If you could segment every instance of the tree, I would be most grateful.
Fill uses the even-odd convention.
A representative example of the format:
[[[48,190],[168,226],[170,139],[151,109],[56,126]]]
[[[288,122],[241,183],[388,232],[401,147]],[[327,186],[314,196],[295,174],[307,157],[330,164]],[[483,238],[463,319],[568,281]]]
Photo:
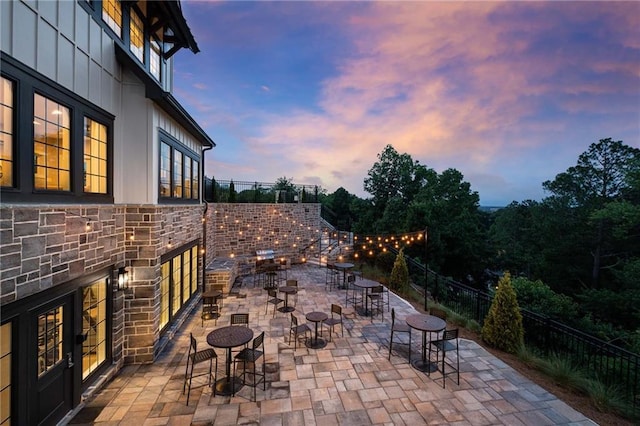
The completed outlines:
[[[228,202],[230,203],[234,203],[236,200],[236,194],[233,180],[231,180],[229,186],[229,193]]]
[[[483,325],[481,335],[483,340],[495,348],[511,353],[517,353],[524,343],[524,333],[522,317],[515,292],[511,284],[510,274],[507,272],[499,281],[497,290]]]
[[[383,211],[388,201],[394,197],[399,197],[407,203],[411,201],[415,195],[423,185],[423,181],[427,172],[426,168],[417,161],[414,162],[409,154],[400,154],[394,149],[392,145],[387,145],[378,156],[379,161],[375,163],[368,172],[368,176],[364,181],[364,190],[373,195],[373,201],[376,207],[379,211]]]
[[[409,274],[407,265],[404,256],[404,252],[402,248],[401,248],[396,257],[390,277],[389,284],[391,288],[402,293],[403,293],[407,290],[409,283]]]
[[[587,151],[580,155],[576,166],[569,168],[566,172],[558,174],[553,181],[547,181],[543,183],[543,188],[552,193],[552,197],[564,204],[565,208],[577,210],[582,217],[588,216],[593,211],[603,209],[609,203],[623,199],[631,194],[637,194],[638,188],[632,187],[637,184],[640,167],[640,150],[623,144],[622,141],[614,141],[610,138],[602,139],[597,143],[591,144]],[[601,272],[604,258],[611,256],[612,252],[606,241],[607,237],[606,220],[602,217],[591,222],[592,226],[589,230],[592,239],[590,243],[592,260],[591,275],[591,286],[596,289],[599,285]],[[608,267],[616,261],[615,256],[609,260]]]

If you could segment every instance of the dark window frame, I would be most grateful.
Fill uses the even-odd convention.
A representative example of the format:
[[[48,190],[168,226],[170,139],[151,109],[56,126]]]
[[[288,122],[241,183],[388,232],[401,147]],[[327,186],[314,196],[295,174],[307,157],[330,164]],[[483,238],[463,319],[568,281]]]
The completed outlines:
[[[169,319],[167,323],[163,328],[159,330],[162,336],[167,330],[180,315],[183,310],[189,305],[189,303],[197,293],[198,287],[192,289],[190,284],[191,293],[185,302],[184,297],[182,293],[175,299],[174,289],[175,289],[173,261],[176,257],[180,257],[181,268],[185,268],[185,255],[189,260],[189,267],[191,267],[192,257],[192,249],[196,246],[198,254],[200,249],[199,240],[194,240],[160,256],[160,266],[169,261],[169,291],[168,295],[169,305],[168,307]],[[174,312],[173,300],[178,300],[181,306]],[[198,266],[197,271],[196,282],[199,282],[201,272]],[[184,281],[184,270],[181,270],[180,279]],[[181,292],[184,290],[184,283],[181,282],[179,287]],[[199,263],[199,255],[197,260]]]
[[[200,170],[201,164],[201,159],[199,154],[185,146],[164,130],[159,129],[158,167],[158,204],[200,204],[200,179],[199,172],[197,176],[192,172],[191,177],[191,182],[192,194],[188,199],[185,195],[185,169],[184,165],[186,160],[191,161],[191,165],[192,171],[194,160],[198,165],[198,170]],[[170,149],[169,192],[170,196],[162,196],[161,191],[161,164],[162,144],[168,145]],[[173,197],[175,184],[174,179],[175,151],[182,153],[181,174],[181,187],[182,185],[181,197]],[[193,197],[194,182],[196,182],[198,190],[197,197]]]
[[[164,40],[158,38],[156,34],[149,32],[149,13],[143,13],[139,7],[132,2],[121,1],[122,21],[122,36],[117,35],[113,30],[102,18],[102,0],[94,0],[89,3],[85,0],[77,0],[82,8],[92,17],[94,21],[107,31],[115,43],[134,61],[139,65],[140,69],[144,70],[158,86],[160,88],[164,88],[165,73],[167,72],[167,60],[165,57],[165,53],[166,46]],[[136,13],[142,20],[143,23],[144,61],[143,64],[130,49],[130,13]],[[160,62],[159,79],[155,77],[151,71],[150,61],[151,43],[152,38],[160,44]]]
[[[113,150],[114,116],[101,108],[92,104],[88,101],[2,52],[0,59],[2,76],[14,82],[15,86],[14,100],[15,104],[13,121],[14,129],[13,138],[14,162],[14,187],[1,187],[3,202],[60,203],[91,203],[110,204],[114,203],[113,192]],[[35,189],[34,162],[34,131],[33,127],[34,111],[34,97],[36,93],[59,103],[70,109],[71,171],[71,191],[58,191]],[[84,192],[84,117],[86,117],[105,125],[107,129],[107,161],[107,194]]]

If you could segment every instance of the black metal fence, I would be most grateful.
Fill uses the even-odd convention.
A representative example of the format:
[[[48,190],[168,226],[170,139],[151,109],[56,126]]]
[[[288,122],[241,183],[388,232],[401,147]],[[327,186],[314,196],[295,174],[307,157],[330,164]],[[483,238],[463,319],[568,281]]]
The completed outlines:
[[[619,390],[620,394],[636,413],[640,410],[640,355],[575,329],[545,316],[523,309],[522,310],[525,343],[547,355],[559,355],[570,359],[572,363],[590,374],[600,382]],[[419,283],[440,303],[461,315],[475,320],[482,325],[490,307],[492,298],[489,293],[476,289],[442,276],[430,270],[425,272],[425,266],[413,259],[407,258],[407,263],[414,282]]]
[[[284,187],[274,183],[221,180],[205,177],[204,182],[204,197],[207,202],[234,203],[318,203],[319,197],[320,187],[316,185],[289,185]]]

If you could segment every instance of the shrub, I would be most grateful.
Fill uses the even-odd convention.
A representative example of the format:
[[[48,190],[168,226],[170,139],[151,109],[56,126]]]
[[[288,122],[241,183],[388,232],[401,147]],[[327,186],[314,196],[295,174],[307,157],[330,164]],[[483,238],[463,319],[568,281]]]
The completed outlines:
[[[507,272],[499,281],[495,296],[483,325],[481,336],[486,343],[496,348],[509,353],[517,353],[523,344],[523,339],[524,333],[521,313],[518,304],[516,294],[511,284],[510,274]]]
[[[391,274],[389,282],[391,289],[405,293],[408,288],[409,281],[409,277],[408,268],[404,256],[403,249],[400,249],[396,257]]]

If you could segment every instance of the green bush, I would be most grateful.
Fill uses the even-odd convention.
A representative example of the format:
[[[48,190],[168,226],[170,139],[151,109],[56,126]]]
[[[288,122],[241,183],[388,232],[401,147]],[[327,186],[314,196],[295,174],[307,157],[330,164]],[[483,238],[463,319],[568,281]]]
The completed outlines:
[[[390,288],[396,291],[402,292],[402,293],[406,292],[409,286],[409,277],[408,268],[404,256],[403,250],[401,248],[396,257],[391,274],[389,281]]]
[[[566,320],[576,318],[578,310],[577,306],[569,296],[556,293],[547,285],[540,280],[532,281],[521,277],[512,279],[512,285],[516,293],[519,307],[556,319]]]
[[[515,292],[511,284],[510,274],[507,272],[499,281],[495,296],[483,325],[481,336],[486,343],[505,352],[517,354],[523,344],[524,331],[523,328],[522,317]]]

